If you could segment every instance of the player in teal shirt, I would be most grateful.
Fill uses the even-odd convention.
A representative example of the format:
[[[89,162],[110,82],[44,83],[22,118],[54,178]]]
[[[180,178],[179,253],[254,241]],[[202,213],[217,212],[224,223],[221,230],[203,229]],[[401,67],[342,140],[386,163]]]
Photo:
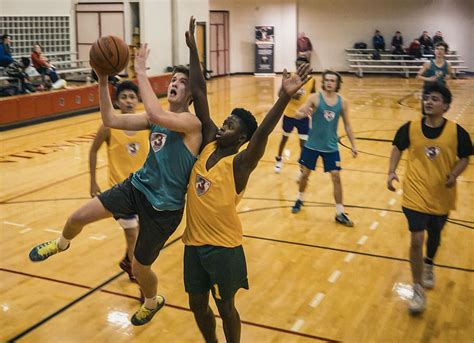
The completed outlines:
[[[342,187],[340,177],[340,156],[338,148],[338,138],[337,131],[339,118],[342,117],[346,132],[351,144],[351,149],[353,157],[357,157],[357,150],[355,145],[355,141],[348,116],[348,104],[338,93],[342,82],[342,78],[337,72],[326,70],[322,75],[322,88],[321,92],[311,95],[300,110],[298,116],[302,117],[309,114],[311,117],[312,125],[307,142],[303,148],[299,163],[302,165],[302,172],[299,182],[299,191],[296,202],[292,208],[292,213],[299,213],[303,204],[304,192],[306,188],[308,179],[312,170],[315,170],[317,159],[321,156],[323,160],[324,167],[324,171],[330,173],[334,189],[334,194],[336,205],[336,214],[335,218],[336,222],[348,226],[353,226],[353,222],[348,217],[344,210],[342,195]]]

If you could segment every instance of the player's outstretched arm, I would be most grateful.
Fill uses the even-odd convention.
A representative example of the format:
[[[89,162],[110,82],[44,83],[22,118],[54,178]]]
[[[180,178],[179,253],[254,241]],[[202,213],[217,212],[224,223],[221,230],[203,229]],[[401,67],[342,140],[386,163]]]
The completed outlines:
[[[202,74],[195,38],[195,19],[192,15],[189,22],[189,28],[185,35],[186,39],[186,43],[189,49],[190,55],[190,85],[196,114],[202,124],[202,134],[203,136],[202,147],[215,140],[215,138],[218,128],[212,120],[210,114],[207,96],[207,88],[203,73]]]
[[[147,117],[145,114],[127,114],[117,115],[113,107],[108,88],[108,80],[106,75],[100,75],[96,72],[98,76],[99,88],[99,101],[100,111],[103,123],[105,127],[127,130],[131,130],[135,131],[148,129],[149,125]]]
[[[137,50],[135,60],[135,69],[141,95],[149,121],[167,129],[178,132],[186,133],[201,129],[201,124],[197,118],[192,114],[188,112],[184,112],[177,115],[174,113],[164,110],[154,92],[146,73],[146,61],[149,55],[150,51],[146,43]]]
[[[274,129],[278,122],[292,95],[298,91],[311,77],[310,74],[312,70],[308,64],[304,64],[299,67],[297,73],[291,77],[285,68],[283,73],[282,88],[282,94],[267,114],[262,122],[255,132],[250,140],[247,148],[236,157],[239,164],[239,169],[246,170],[250,173],[257,165],[264,153],[269,135]]]

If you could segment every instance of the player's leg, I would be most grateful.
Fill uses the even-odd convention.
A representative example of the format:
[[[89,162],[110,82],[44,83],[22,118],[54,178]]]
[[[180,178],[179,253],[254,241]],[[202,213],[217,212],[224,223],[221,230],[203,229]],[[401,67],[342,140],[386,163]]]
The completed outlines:
[[[430,289],[434,288],[435,282],[435,278],[433,269],[434,261],[435,256],[437,251],[440,244],[441,236],[441,232],[445,224],[447,219],[447,215],[439,216],[431,215],[428,223],[426,251],[426,256],[424,259],[422,282],[423,286]]]
[[[300,150],[300,157],[301,155],[304,147],[307,141],[310,127],[309,126],[309,119],[310,118],[306,117],[305,118],[297,120],[296,128],[297,128],[299,138]],[[303,172],[303,168],[301,164],[300,164],[298,173],[297,178],[297,182],[299,183]]]
[[[312,170],[315,170],[316,164],[319,154],[317,151],[304,147],[299,161],[302,169],[302,173],[298,184],[299,190],[296,201],[292,208],[292,213],[297,213],[301,210],[301,206],[303,206],[304,202],[304,193],[307,186],[309,176]]]
[[[175,231],[182,219],[183,210],[171,211],[160,211],[155,209],[148,201],[143,193],[134,188],[133,191],[133,198],[139,218],[140,228],[135,247],[134,256],[132,263],[132,271],[137,280],[144,297],[144,303],[136,313],[132,316],[131,321],[133,325],[142,325],[148,323],[153,317],[165,304],[165,300],[163,296],[157,294],[158,279],[151,267],[154,262],[158,257],[161,250],[168,239]]]
[[[216,322],[214,314],[209,305],[209,293],[211,285],[210,276],[203,266],[198,251],[202,247],[189,246],[185,246],[184,259],[184,279],[185,289],[189,296],[189,305],[199,329],[203,336],[206,342],[217,342],[216,331]]]
[[[278,152],[277,156],[275,158],[276,162],[275,163],[275,172],[279,174],[281,170],[283,165],[283,160],[282,156],[284,148],[292,131],[294,127],[294,119],[286,116],[284,114],[282,122],[283,121],[282,127],[283,131],[282,138],[279,145]]]
[[[425,310],[426,304],[426,299],[424,289],[422,284],[423,262],[423,253],[424,231],[427,225],[429,219],[429,215],[425,214],[403,207],[403,211],[407,219],[409,228],[411,234],[410,239],[410,250],[409,248],[410,263],[413,281],[413,295],[409,302],[409,310],[413,313],[419,313]]]
[[[123,270],[128,274],[131,281],[137,281],[132,272],[132,267],[133,255],[135,247],[139,229],[138,216],[136,215],[131,216],[127,216],[118,219],[118,221],[123,230],[125,238],[126,244],[126,250],[124,258],[120,261],[119,266]]]
[[[59,238],[35,246],[30,252],[29,257],[31,261],[38,262],[45,260],[51,256],[56,254],[69,248],[71,240],[79,234],[84,226],[90,223],[112,216],[112,215],[102,204],[97,198],[93,198],[73,213],[67,220],[64,226],[62,234]]]

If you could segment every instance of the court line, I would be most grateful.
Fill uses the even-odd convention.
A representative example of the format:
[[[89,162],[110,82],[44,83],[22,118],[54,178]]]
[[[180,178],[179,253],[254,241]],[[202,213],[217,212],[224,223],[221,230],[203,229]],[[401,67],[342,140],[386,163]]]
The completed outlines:
[[[45,189],[49,187],[55,186],[60,183],[71,180],[77,177],[89,174],[89,170],[82,172],[68,177],[63,179],[57,180],[54,181],[54,183],[50,183],[42,186],[35,189],[26,191],[22,193],[12,196],[1,201],[0,200],[0,204],[8,202],[11,200],[19,198]],[[103,165],[96,168],[97,169],[101,169],[106,167],[109,165]]]
[[[97,286],[91,289],[87,292],[54,312],[50,315],[29,327],[14,337],[8,340],[8,342],[14,342],[20,338],[24,337],[26,335],[52,319],[87,297],[113,281],[125,273],[125,271],[121,271],[114,275]],[[181,239],[181,235],[164,246],[161,250],[163,250]],[[1,271],[6,269],[0,268]],[[49,280],[54,280],[53,278]]]
[[[360,255],[370,257],[386,259],[403,262],[409,262],[409,260],[401,258],[390,256],[376,254],[357,251],[347,249],[337,248],[325,246],[314,244],[297,242],[277,239],[274,238],[257,236],[244,234],[244,238],[249,238],[273,242],[286,244],[320,249],[348,253],[352,253],[356,255]],[[440,268],[444,268],[448,269],[457,270],[465,272],[474,272],[474,269],[438,264],[433,264]]]
[[[249,321],[241,319],[241,323],[246,325],[260,328],[283,333],[291,335],[297,336],[330,342],[334,342],[336,343],[341,341],[328,338],[320,336],[308,334],[307,333],[295,332],[285,329]],[[8,269],[4,268],[0,268],[0,271],[6,272],[53,282],[64,284],[81,288],[88,289],[92,290],[93,289],[89,286],[56,279],[22,272]],[[117,292],[104,289],[99,289],[100,292],[136,300],[139,301],[140,299],[139,297]],[[171,308],[188,312],[192,312],[190,309],[182,306],[176,305],[171,304],[167,302],[165,307],[169,307]],[[15,339],[19,339],[20,337],[18,334],[17,336],[7,341],[10,342],[14,342]],[[217,314],[213,315],[217,318],[222,318]],[[125,273],[123,271],[119,273],[121,275]]]

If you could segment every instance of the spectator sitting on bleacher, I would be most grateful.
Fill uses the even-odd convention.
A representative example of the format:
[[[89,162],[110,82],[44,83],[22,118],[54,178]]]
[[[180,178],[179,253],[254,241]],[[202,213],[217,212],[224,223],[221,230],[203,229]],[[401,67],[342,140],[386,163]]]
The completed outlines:
[[[395,36],[393,36],[391,44],[392,46],[392,54],[402,55],[405,54],[403,39],[403,38],[400,31],[396,31]]]
[[[422,53],[425,54],[433,54],[433,46],[434,48],[433,42],[427,31],[423,31],[423,33],[418,39],[421,45]]]
[[[385,49],[385,43],[384,38],[379,30],[376,30],[372,40],[374,49],[384,51]]]
[[[2,41],[0,43],[0,66],[2,67],[6,67],[10,64],[14,62],[14,60],[11,54],[11,49],[10,45],[12,36],[8,34],[4,34],[2,37]]]
[[[407,53],[413,57],[413,58],[420,59],[422,56],[421,49],[421,45],[418,39],[416,38],[414,38],[409,47]]]
[[[47,75],[51,80],[54,83],[60,79],[56,72],[54,66],[51,65],[46,57],[42,55],[41,45],[37,44],[33,46],[33,50],[31,56],[31,60],[34,67],[41,75]]]
[[[434,35],[433,38],[433,44],[435,47],[437,43],[443,41],[444,41],[444,39],[441,31],[436,31],[435,37]]]
[[[20,62],[15,61],[9,64],[6,68],[6,72],[9,77],[13,78],[18,80],[19,93],[23,94],[36,92],[36,88],[34,86],[30,81],[30,79],[25,70],[29,65],[24,65]],[[11,84],[17,83],[17,80],[13,81],[9,80]],[[28,60],[29,63],[29,59]]]

